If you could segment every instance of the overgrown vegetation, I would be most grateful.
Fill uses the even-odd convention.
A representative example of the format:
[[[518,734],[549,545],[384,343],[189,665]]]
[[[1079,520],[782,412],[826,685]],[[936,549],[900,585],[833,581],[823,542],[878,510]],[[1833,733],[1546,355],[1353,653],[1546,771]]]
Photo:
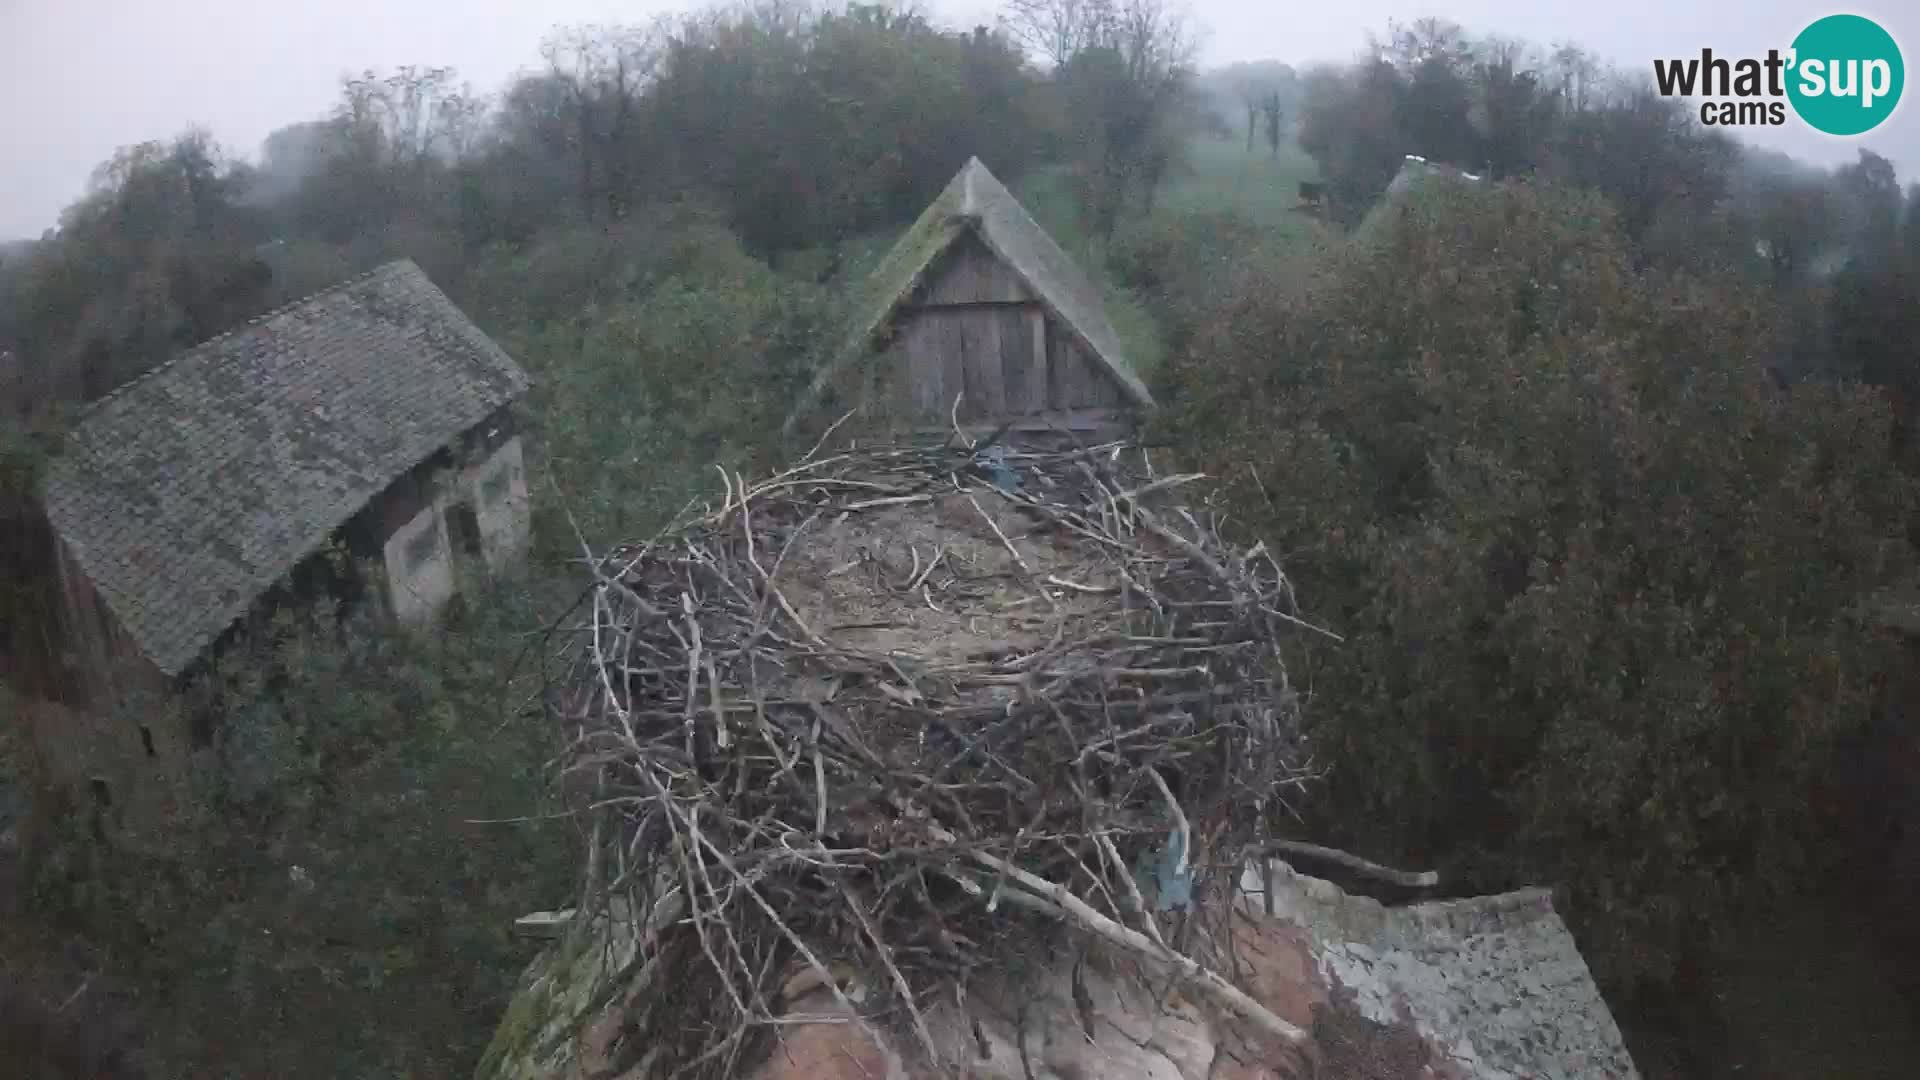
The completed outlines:
[[[1844,609],[1904,569],[1911,484],[1893,465],[1886,405],[1863,389],[1811,384],[1776,392],[1760,367],[1775,331],[1754,289],[1634,270],[1613,211],[1593,196],[1520,185],[1494,192],[1443,190],[1407,206],[1374,242],[1345,253],[1303,285],[1254,278],[1184,358],[1183,442],[1230,482],[1241,511],[1291,553],[1322,614],[1351,635],[1316,674],[1315,732],[1344,773],[1327,824],[1362,846],[1440,862],[1474,882],[1557,881],[1587,928],[1590,957],[1615,986],[1664,975],[1723,914],[1793,882],[1817,859],[1814,787],[1832,776],[1836,739],[1866,723],[1874,675],[1891,657]]]
[[[144,1062],[153,1075],[300,1076],[453,1075],[467,1068],[533,950],[507,936],[515,916],[566,900],[576,842],[570,820],[554,816],[548,765],[556,741],[531,699],[540,684],[539,641],[523,632],[558,613],[522,587],[505,587],[431,638],[286,616],[228,652],[176,708],[218,708],[223,714],[215,744],[196,756],[187,805],[162,848],[129,850],[102,846],[86,835],[90,815],[78,807],[48,816],[69,835],[36,846],[34,907],[56,925],[83,932],[115,975],[140,987]]]
[[[1336,769],[1316,829],[1378,856],[1437,863],[1467,887],[1556,882],[1617,1007],[1674,978],[1727,915],[1812,879],[1855,839],[1843,745],[1865,732],[1889,646],[1848,613],[1911,570],[1913,345],[1920,329],[1920,198],[1874,153],[1831,173],[1743,150],[1573,47],[1542,52],[1431,20],[1391,29],[1361,64],[1304,71],[1254,64],[1193,82],[1192,28],[1157,0],[1017,4],[1021,38],[859,5],[831,12],[781,4],[552,35],[539,70],[487,100],[439,68],[349,79],[332,115],[281,129],[256,164],[229,159],[202,133],[123,150],[48,238],[0,256],[0,381],[16,390],[0,438],[0,590],[8,635],[52,619],[30,538],[36,467],[57,441],[62,416],[220,328],[393,257],[412,257],[538,379],[525,411],[536,512],[533,569],[435,638],[292,626],[244,646],[205,687],[228,716],[198,792],[200,816],[166,855],[114,856],[79,832],[40,867],[40,910],[96,939],[144,990],[163,1075],[445,1075],[477,1055],[525,952],[503,936],[512,916],[563,901],[575,844],[565,819],[463,825],[543,813],[548,732],[523,711],[543,627],[563,611],[580,542],[648,535],[722,467],[751,469],[781,452],[772,439],[822,347],[837,345],[853,282],[971,154],[983,157],[1102,285],[1129,354],[1170,407],[1158,435],[1222,480],[1232,520],[1284,551],[1305,605],[1350,638],[1315,654],[1306,719]],[[1485,176],[1382,205],[1380,195],[1409,152]],[[1324,178],[1338,223],[1377,215],[1360,241],[1292,209],[1298,180]]]

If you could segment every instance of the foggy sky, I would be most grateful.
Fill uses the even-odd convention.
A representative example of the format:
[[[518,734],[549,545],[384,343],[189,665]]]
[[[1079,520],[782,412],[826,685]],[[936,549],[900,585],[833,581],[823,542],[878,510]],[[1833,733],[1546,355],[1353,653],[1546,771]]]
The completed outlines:
[[[127,0],[0,0],[0,239],[38,235],[83,189],[91,169],[122,146],[202,125],[230,152],[253,158],[266,134],[286,124],[317,117],[332,107],[342,74],[409,64],[454,67],[481,92],[497,92],[515,71],[537,65],[539,40],[554,24],[643,21],[652,15],[696,6],[670,0]],[[1269,0],[1190,0],[1206,31],[1204,58],[1208,65],[1272,57],[1292,63],[1347,59],[1390,20],[1441,14],[1476,34],[1496,33],[1539,43],[1576,41],[1622,67],[1648,72],[1653,57],[1696,55],[1703,45],[1734,58],[1785,47],[1806,22],[1837,9],[1874,17],[1901,43],[1909,70],[1920,64],[1920,9],[1894,0],[1830,7],[1815,0],[1579,0],[1446,0],[1323,0],[1282,4]],[[1908,86],[1896,116],[1860,140],[1832,139],[1793,121],[1784,129],[1745,129],[1749,139],[1822,164],[1849,162],[1861,144],[1895,160],[1906,182],[1920,177],[1920,88]],[[993,0],[933,0],[929,8],[946,24],[989,22],[998,6]]]

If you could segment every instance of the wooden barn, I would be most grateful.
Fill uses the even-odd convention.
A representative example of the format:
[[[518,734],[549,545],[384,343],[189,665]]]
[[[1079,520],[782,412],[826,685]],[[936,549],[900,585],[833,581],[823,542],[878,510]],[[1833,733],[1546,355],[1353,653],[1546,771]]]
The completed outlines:
[[[282,604],[326,596],[364,602],[404,623],[429,620],[460,590],[468,566],[490,574],[522,555],[530,533],[526,478],[510,407],[530,385],[527,375],[410,262],[403,259],[290,305],[181,354],[88,407],[48,468],[43,490],[47,625],[29,654],[10,657],[27,692],[35,746],[49,779],[86,784],[123,821],[131,793],[156,794],[186,772],[189,758],[211,733],[165,704],[245,621]],[[135,813],[165,818],[164,808],[148,807]]]
[[[819,376],[795,421],[856,410],[862,430],[947,430],[954,421],[977,430],[1009,425],[1016,436],[1066,431],[1089,438],[1125,430],[1154,400],[1125,357],[1097,287],[976,157],[968,162],[883,260],[863,290],[849,342]]]

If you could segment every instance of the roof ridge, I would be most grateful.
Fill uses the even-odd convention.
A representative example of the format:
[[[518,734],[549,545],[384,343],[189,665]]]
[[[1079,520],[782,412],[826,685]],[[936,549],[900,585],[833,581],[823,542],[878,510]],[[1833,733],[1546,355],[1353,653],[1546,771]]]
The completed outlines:
[[[177,349],[164,360],[92,401],[80,410],[79,417],[89,417],[108,403],[156,375],[170,369],[184,359],[245,329],[336,292],[358,284],[404,264],[413,265],[412,260],[403,256],[281,304],[194,344]]]
[[[165,675],[174,675],[317,543],[423,458],[521,395],[529,382],[525,373],[411,262],[395,260],[279,308],[157,370],[158,379],[80,423],[44,491],[47,516],[130,639]]]

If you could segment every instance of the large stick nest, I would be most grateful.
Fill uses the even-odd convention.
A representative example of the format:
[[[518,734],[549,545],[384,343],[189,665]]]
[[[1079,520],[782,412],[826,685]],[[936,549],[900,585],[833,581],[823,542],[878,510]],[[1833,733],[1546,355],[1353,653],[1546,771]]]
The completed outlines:
[[[1237,1009],[1236,990],[1194,959],[1179,907],[1189,879],[1194,897],[1231,893],[1251,851],[1266,843],[1305,772],[1281,644],[1310,627],[1297,616],[1282,567],[1262,545],[1239,549],[1222,540],[1213,517],[1172,506],[1170,495],[1198,476],[1155,477],[1142,449],[1115,444],[1060,452],[893,447],[817,455],[755,484],[726,474],[720,505],[686,517],[658,539],[595,557],[591,604],[559,700],[571,736],[570,768],[595,778],[599,819],[588,874],[589,895],[655,917],[630,976],[662,991],[628,995],[636,1075],[732,1075],[762,1052],[798,982],[826,986],[844,1006],[904,1031],[934,1056],[927,1009],[952,998],[974,969],[1029,954],[1067,924],[1155,961]]]

